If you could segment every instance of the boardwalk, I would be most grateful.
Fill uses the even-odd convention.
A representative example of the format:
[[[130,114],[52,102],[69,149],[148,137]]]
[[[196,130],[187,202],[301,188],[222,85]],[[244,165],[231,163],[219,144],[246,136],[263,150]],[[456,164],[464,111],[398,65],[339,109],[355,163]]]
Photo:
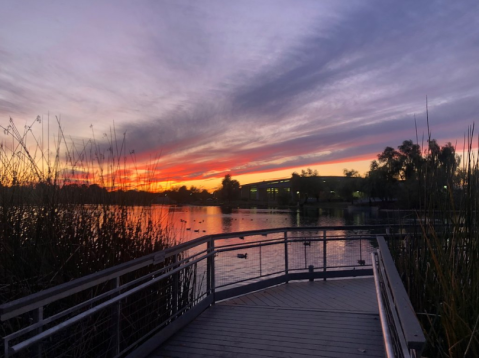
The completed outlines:
[[[365,231],[380,229],[374,226],[299,227],[266,229],[204,236],[36,293],[4,304],[0,305],[0,322],[7,328],[2,337],[3,351],[6,358],[29,356],[90,356],[103,357],[120,356],[130,358],[157,357],[372,357],[399,356],[420,358],[426,340],[396,268],[384,236],[366,236]],[[189,297],[201,297],[193,301]]]
[[[385,357],[374,283],[373,278],[352,279],[308,282],[292,282],[221,302],[208,309],[195,320],[152,353],[150,357],[313,357],[344,358],[363,357]]]

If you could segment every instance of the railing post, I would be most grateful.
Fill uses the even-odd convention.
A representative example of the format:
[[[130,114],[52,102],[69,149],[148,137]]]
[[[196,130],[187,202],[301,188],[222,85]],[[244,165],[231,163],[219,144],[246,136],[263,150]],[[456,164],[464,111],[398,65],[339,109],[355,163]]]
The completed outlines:
[[[111,314],[112,316],[112,325],[111,329],[112,343],[112,356],[117,356],[120,351],[120,328],[121,308],[121,304],[119,300],[117,303],[113,304],[111,308],[112,310]],[[114,289],[120,287],[120,278],[116,277],[111,280],[111,288]]]
[[[288,283],[289,281],[289,272],[288,253],[288,240],[287,233],[285,230],[284,235],[284,245],[285,269],[285,282]]]
[[[259,248],[259,257],[260,273],[260,278],[262,275],[262,245],[260,245]]]
[[[5,358],[9,358],[9,340],[4,339],[4,356]]]
[[[326,274],[327,268],[327,247],[326,234],[326,230],[324,230],[323,233],[323,270],[324,274]],[[326,276],[324,276],[323,281],[326,281]]]
[[[179,286],[179,272],[178,272],[174,274],[173,275],[173,279],[172,286],[173,284],[172,291],[172,314],[173,316],[177,313],[178,309],[178,298],[179,294],[178,290]],[[177,264],[178,255],[176,254],[172,257],[173,265],[173,269],[177,268],[176,262]]]
[[[33,324],[43,321],[43,307],[40,307],[33,311]],[[33,346],[31,355],[36,358],[40,358],[42,355],[42,345],[43,344],[39,343],[34,346]],[[42,327],[40,327],[34,331],[36,334],[40,334],[42,331]]]
[[[359,238],[359,242],[360,248],[359,246],[360,252],[360,265],[362,265],[362,260],[363,262],[362,257],[362,239],[361,237]]]
[[[209,256],[207,259],[207,293],[213,295],[213,305],[215,302],[215,269],[214,240],[212,237],[207,243],[207,253],[209,254],[213,253],[213,255]]]

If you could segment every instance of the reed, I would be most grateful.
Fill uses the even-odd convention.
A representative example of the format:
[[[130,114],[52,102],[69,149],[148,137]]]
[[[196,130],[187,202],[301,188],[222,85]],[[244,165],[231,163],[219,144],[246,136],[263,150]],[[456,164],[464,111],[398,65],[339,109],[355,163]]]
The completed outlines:
[[[144,190],[155,190],[153,181],[137,170],[132,175],[127,176],[129,164],[134,159],[134,153],[126,151],[125,138],[117,140],[114,129],[100,141],[96,140],[93,132],[91,140],[80,141],[67,138],[58,119],[53,143],[43,139],[42,134],[45,130],[35,132],[35,127],[43,124],[39,117],[31,124],[20,131],[11,119],[8,126],[2,126],[5,136],[0,148],[0,303],[4,303],[147,254],[175,244],[175,238],[166,217],[157,217],[150,206],[152,195],[136,195],[134,202],[144,206],[130,206],[125,198],[132,180],[139,180]],[[0,335],[7,334],[13,327],[1,324]]]
[[[479,357],[479,229],[478,224],[479,186],[479,153],[474,151],[473,146],[474,131],[473,126],[468,132],[462,157],[462,165],[447,182],[445,187],[437,185],[439,173],[433,168],[423,168],[423,188],[419,191],[423,193],[423,208],[417,211],[417,216],[421,219],[420,235],[408,235],[403,241],[389,241],[398,269],[401,274],[412,303],[417,313],[427,337],[427,345],[424,353],[424,357]]]

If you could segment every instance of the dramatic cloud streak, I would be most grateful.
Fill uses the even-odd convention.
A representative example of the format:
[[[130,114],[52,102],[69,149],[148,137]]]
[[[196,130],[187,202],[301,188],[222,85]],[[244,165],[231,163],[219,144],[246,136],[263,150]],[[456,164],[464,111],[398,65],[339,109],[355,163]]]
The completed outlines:
[[[90,136],[90,123],[96,133],[108,132],[114,121],[117,133],[126,133],[128,150],[134,150],[141,169],[147,170],[144,162],[161,157],[153,176],[156,181],[180,182],[219,178],[230,172],[234,175],[259,173],[266,179],[280,170],[371,158],[385,147],[416,136],[414,118],[416,114],[420,141],[425,131],[425,100],[428,95],[433,136],[441,141],[460,138],[478,114],[479,4],[475,1],[453,3],[445,1],[413,2],[378,1],[302,1],[226,2],[218,1],[163,1],[74,3],[3,2],[0,16],[0,119],[27,121],[45,113],[61,114],[64,129],[79,138]],[[218,181],[208,181],[207,188]]]

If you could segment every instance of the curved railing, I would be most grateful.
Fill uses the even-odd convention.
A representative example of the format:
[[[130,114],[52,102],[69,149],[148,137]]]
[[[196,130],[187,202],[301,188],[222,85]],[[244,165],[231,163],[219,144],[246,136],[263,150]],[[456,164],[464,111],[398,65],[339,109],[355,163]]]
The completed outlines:
[[[419,358],[425,345],[426,340],[404,287],[398,273],[384,237],[380,236],[377,239],[379,247],[378,251],[372,253],[372,259],[376,290],[386,353],[387,358],[391,358],[396,357],[400,358],[407,357]]]
[[[3,338],[4,357],[13,357],[26,355],[49,356],[65,355],[70,356],[138,356],[145,355],[217,301],[292,280],[319,279],[373,275],[371,255],[377,248],[375,234],[385,231],[385,226],[372,225],[368,226],[289,227],[203,236],[199,238],[34,294],[0,306],[0,318],[9,333]]]

